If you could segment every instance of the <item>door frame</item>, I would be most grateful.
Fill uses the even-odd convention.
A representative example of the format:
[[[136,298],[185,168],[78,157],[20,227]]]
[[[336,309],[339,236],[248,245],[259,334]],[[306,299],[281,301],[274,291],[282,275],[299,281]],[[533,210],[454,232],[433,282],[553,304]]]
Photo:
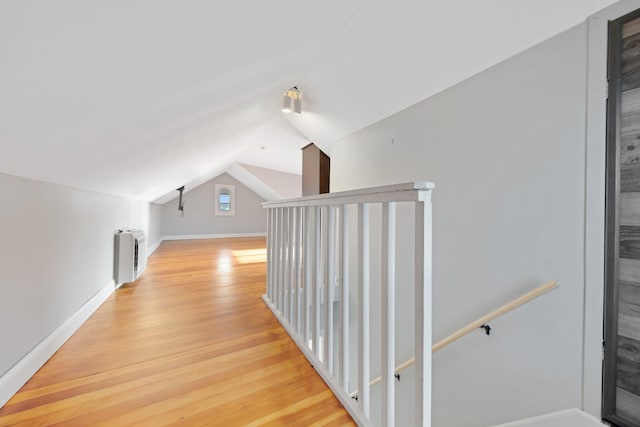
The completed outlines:
[[[585,214],[584,301],[584,326],[582,362],[582,409],[596,417],[601,418],[603,406],[603,336],[605,289],[605,220],[606,144],[607,132],[606,125],[607,105],[608,23],[640,8],[640,0],[621,0],[590,16],[587,20],[586,48],[587,52],[587,89],[585,171]]]
[[[608,35],[608,59],[607,76],[608,84],[606,150],[605,232],[605,267],[604,324],[603,382],[602,405],[602,418],[621,427],[634,427],[616,415],[617,364],[619,289],[619,237],[620,178],[620,142],[621,138],[620,125],[622,81],[622,28],[625,23],[640,18],[640,8],[609,22]]]

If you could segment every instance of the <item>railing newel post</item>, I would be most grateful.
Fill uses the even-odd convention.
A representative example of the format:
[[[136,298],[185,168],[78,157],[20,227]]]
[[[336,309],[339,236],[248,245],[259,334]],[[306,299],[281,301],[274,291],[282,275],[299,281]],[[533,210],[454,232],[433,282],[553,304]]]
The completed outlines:
[[[431,242],[432,238],[430,193],[426,192],[420,200],[415,202],[415,243],[414,260],[415,276],[415,358],[416,362],[415,375],[415,416],[416,426],[430,427],[431,411],[431,349],[432,337],[431,324],[432,320],[431,301]]]
[[[271,275],[272,269],[272,256],[271,252],[272,244],[272,227],[271,223],[272,215],[272,208],[267,208],[267,256],[267,285],[266,294],[269,299],[272,300],[271,295],[271,289],[273,282]]]

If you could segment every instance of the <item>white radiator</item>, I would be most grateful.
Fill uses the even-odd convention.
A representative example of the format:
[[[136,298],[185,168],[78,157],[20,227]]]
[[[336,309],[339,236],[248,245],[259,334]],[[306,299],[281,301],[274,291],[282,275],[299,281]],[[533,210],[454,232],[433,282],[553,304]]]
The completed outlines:
[[[129,283],[135,281],[142,273],[146,266],[147,239],[143,230],[127,229],[117,231],[115,235],[114,274],[114,280],[116,284]]]

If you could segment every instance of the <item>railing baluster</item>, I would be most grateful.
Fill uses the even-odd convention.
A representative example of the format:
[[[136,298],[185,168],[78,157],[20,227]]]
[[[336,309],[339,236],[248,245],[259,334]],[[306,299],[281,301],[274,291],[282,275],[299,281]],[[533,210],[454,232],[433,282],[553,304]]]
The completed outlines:
[[[342,245],[341,222],[341,217],[342,205],[336,205],[334,208],[334,234],[333,238],[334,248],[334,272],[333,274],[336,294],[334,296],[335,301],[337,302],[336,306],[338,310],[337,317],[337,325],[334,325],[334,334],[337,334],[336,344],[333,350],[335,355],[335,363],[333,376],[341,386],[342,384],[342,335],[341,331],[343,322],[342,321],[342,270],[341,251]]]
[[[284,239],[285,244],[284,247],[284,299],[283,310],[284,316],[290,323],[289,312],[290,286],[290,212],[291,208],[286,208],[285,212]]]
[[[323,292],[322,298],[324,302],[324,322],[322,326],[324,333],[322,337],[323,346],[322,357],[324,363],[328,368],[329,364],[329,340],[328,342],[329,334],[328,326],[329,322],[328,314],[329,312],[329,286],[330,278],[328,272],[328,266],[329,262],[327,254],[328,254],[328,238],[329,208],[328,206],[322,206],[321,211],[322,224],[321,231],[321,247],[322,253],[321,257],[322,275],[322,280],[321,282],[323,286],[322,290]]]
[[[315,260],[314,271],[316,275],[315,280],[315,285],[314,294],[315,298],[314,317],[314,347],[316,355],[321,361],[326,362],[322,359],[321,346],[321,302],[322,300],[321,289],[323,277],[322,260],[321,233],[322,223],[324,220],[320,207],[316,207],[315,210],[316,219],[315,224],[315,245],[314,258]]]
[[[289,210],[289,225],[288,229],[289,235],[289,249],[288,256],[289,282],[288,289],[289,293],[288,306],[287,310],[289,323],[293,325],[294,318],[293,313],[294,300],[295,282],[294,270],[295,252],[294,228],[295,214],[295,208],[291,207]]]
[[[342,378],[342,386],[345,392],[349,393],[349,335],[349,230],[348,209],[346,205],[342,205],[340,209],[340,221],[342,232],[340,243],[340,268],[341,291],[342,291],[340,304],[341,304],[340,330],[341,336],[342,354],[341,370]]]
[[[316,243],[317,239],[316,232],[317,222],[318,220],[315,206],[308,209],[311,216],[309,231],[310,241],[310,285],[309,290],[311,302],[310,303],[311,312],[309,317],[310,335],[313,352],[318,356],[318,347],[319,345],[316,331],[317,329],[316,315],[317,317],[317,305],[318,307],[316,287],[318,287],[316,275],[316,259],[317,255],[316,250]]]
[[[304,207],[305,215],[305,258],[304,271],[305,275],[304,292],[304,333],[303,333],[305,345],[309,347],[309,342],[311,334],[311,322],[310,318],[311,314],[311,297],[312,293],[311,289],[312,277],[312,267],[311,265],[313,261],[311,238],[311,207]]]
[[[431,212],[430,193],[423,194],[423,200],[415,202],[415,304],[415,357],[416,361],[415,376],[415,421],[418,426],[430,426],[431,410],[431,316],[431,232]]]
[[[277,281],[276,278],[276,268],[277,264],[276,253],[276,241],[277,237],[276,224],[276,216],[277,208],[270,208],[271,216],[270,226],[271,230],[270,234],[271,234],[272,245],[271,248],[271,260],[272,264],[271,269],[271,278],[272,282],[270,288],[270,293],[269,298],[271,303],[275,304],[275,289]]]
[[[287,225],[287,208],[283,208],[282,213],[282,219],[281,223],[282,227],[281,256],[281,292],[280,309],[282,314],[286,319],[286,301],[287,293],[286,295],[287,273],[286,263],[287,253],[286,255],[287,247],[287,233],[286,229]]]
[[[297,271],[296,276],[298,281],[297,292],[296,302],[297,302],[296,317],[297,326],[296,330],[298,334],[304,335],[302,333],[302,308],[304,305],[304,301],[302,298],[301,290],[303,286],[304,278],[303,280],[304,268],[304,260],[306,256],[306,252],[304,250],[304,207],[297,207],[298,215],[298,243],[297,250],[298,248]]]
[[[382,425],[389,427],[395,425],[395,349],[396,281],[395,277],[397,202],[413,202],[415,211],[415,347],[416,380],[414,397],[416,401],[415,415],[416,425],[430,426],[431,398],[431,218],[430,183],[409,183],[392,186],[344,192],[286,201],[264,203],[269,209],[267,215],[267,284],[264,299],[280,322],[359,425],[370,425],[372,385],[382,381],[381,405]],[[382,204],[382,229],[380,270],[381,276],[380,304],[381,324],[381,377],[371,380],[371,350],[370,345],[371,323],[371,203]],[[357,268],[356,276],[357,305],[356,326],[357,335],[350,344],[350,289],[349,276],[351,268]],[[357,218],[356,230],[351,230],[357,240],[353,258],[350,252],[350,213]],[[355,356],[357,371],[356,384],[350,381],[350,356]],[[412,359],[397,368],[402,369],[414,363]],[[357,396],[357,404],[351,400],[350,396]],[[358,355],[352,352],[354,344]],[[356,211],[349,211],[354,204]]]
[[[276,278],[276,268],[277,264],[276,259],[276,240],[277,236],[276,225],[276,216],[277,208],[268,209],[270,213],[270,241],[271,239],[270,248],[271,259],[270,274],[270,281],[271,279],[269,299],[270,299],[272,303],[275,303],[275,289],[277,281]]]
[[[295,208],[292,207],[288,209],[290,218],[288,230],[289,234],[289,261],[288,265],[289,271],[289,284],[288,289],[289,293],[288,308],[287,307],[288,315],[288,321],[293,327],[294,323],[294,313],[293,309],[294,305],[295,291],[295,233]]]
[[[395,360],[395,242],[396,206],[394,202],[388,203],[384,202],[382,206],[382,243],[381,266],[381,298],[382,320],[381,360],[382,380],[382,426],[387,427],[393,427],[395,422],[395,386],[394,382]]]
[[[369,314],[370,297],[369,268],[369,205],[365,203],[358,203],[358,320],[358,356],[359,360],[358,373],[358,404],[360,409],[368,419],[369,415],[370,393],[369,385],[370,373],[369,334],[370,333]]]
[[[325,277],[326,289],[325,295],[326,301],[325,321],[326,351],[326,363],[329,371],[334,377],[334,356],[333,341],[334,333],[333,329],[334,325],[333,318],[333,307],[335,279],[335,211],[333,205],[326,208],[327,217],[326,236],[326,248],[325,253],[326,257],[325,268],[326,279]]]
[[[282,232],[282,213],[285,208],[276,208],[276,231],[277,235],[276,246],[276,261],[277,265],[276,272],[276,286],[275,305],[277,309],[281,312],[282,306],[281,307],[282,292],[281,292],[283,284],[282,283],[283,276],[282,275],[282,239],[283,241]]]
[[[293,247],[292,266],[292,290],[293,288],[292,296],[293,300],[292,311],[292,325],[294,330],[298,331],[298,317],[299,295],[300,284],[299,279],[299,260],[300,254],[298,228],[300,220],[297,207],[293,207],[293,224],[292,229],[293,239],[292,249]]]
[[[289,295],[288,291],[289,281],[289,276],[288,261],[289,257],[288,253],[289,249],[289,208],[285,208],[284,214],[283,237],[283,302],[282,311],[284,316],[288,321],[288,299]]]

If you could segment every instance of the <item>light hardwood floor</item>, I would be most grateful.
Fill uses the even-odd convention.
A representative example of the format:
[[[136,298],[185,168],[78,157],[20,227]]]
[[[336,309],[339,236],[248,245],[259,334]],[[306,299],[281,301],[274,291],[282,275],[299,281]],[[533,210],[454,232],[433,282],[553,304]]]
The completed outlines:
[[[266,425],[295,426],[355,425],[349,416],[262,302],[261,297],[265,289],[265,238],[244,238],[179,241],[167,241],[153,254],[141,279],[116,291],[80,329],[0,411],[0,426],[119,426],[123,425],[254,426]]]

